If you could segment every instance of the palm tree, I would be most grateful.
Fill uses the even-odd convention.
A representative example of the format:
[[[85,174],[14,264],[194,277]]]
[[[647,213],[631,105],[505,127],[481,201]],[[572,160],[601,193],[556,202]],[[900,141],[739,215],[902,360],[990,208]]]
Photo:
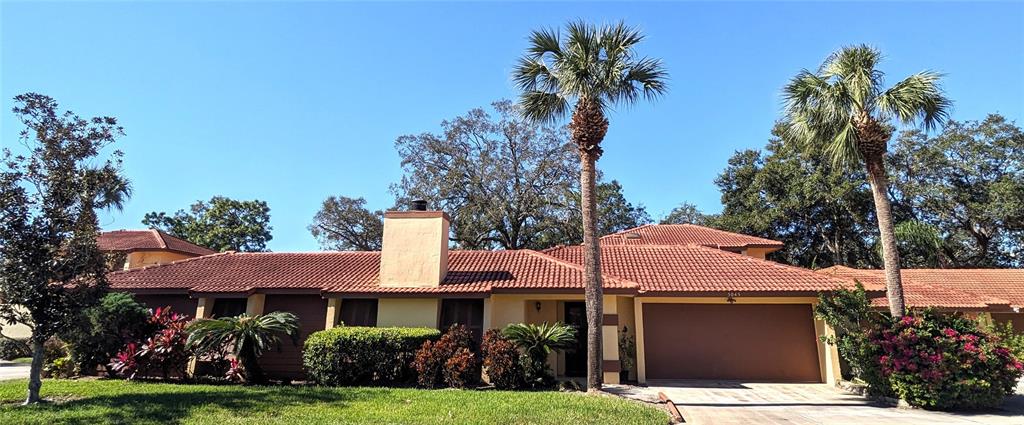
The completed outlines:
[[[576,341],[575,334],[575,329],[570,326],[560,323],[550,325],[545,322],[541,325],[520,323],[510,324],[503,330],[503,334],[517,346],[521,348],[529,361],[527,365],[527,381],[533,384],[547,385],[553,378],[549,372],[547,364],[547,357],[552,351],[565,349],[574,346]]]
[[[919,121],[928,130],[945,123],[952,104],[943,94],[938,82],[941,75],[928,70],[910,76],[887,89],[883,88],[883,72],[875,69],[882,56],[878,50],[866,45],[858,45],[843,48],[829,56],[815,74],[804,69],[784,88],[785,108],[788,123],[787,130],[801,142],[821,145],[836,164],[848,164],[863,161],[872,191],[880,233],[890,313],[897,317],[906,313],[900,274],[900,266],[888,192],[888,179],[884,164],[888,143],[895,127],[893,121],[909,124]]]
[[[216,319],[198,319],[187,327],[189,334],[187,345],[198,353],[221,352],[228,350],[235,356],[244,369],[246,382],[258,384],[266,381],[257,360],[266,351],[272,347],[279,347],[280,343],[278,333],[284,333],[291,337],[293,344],[298,344],[298,336],[299,324],[297,316],[289,312],[276,311],[263,315],[251,316],[247,314]]]
[[[571,138],[581,156],[581,188],[586,280],[586,300],[588,331],[588,391],[600,390],[602,382],[601,322],[603,317],[603,299],[596,217],[595,183],[596,163],[603,151],[601,145],[608,127],[605,109],[617,104],[631,105],[643,98],[652,100],[665,92],[667,75],[660,60],[638,56],[633,48],[645,38],[639,31],[622,23],[598,27],[581,21],[567,24],[565,39],[555,30],[533,31],[529,39],[530,46],[513,71],[513,79],[521,91],[520,105],[524,116],[535,121],[553,122],[564,118],[571,113],[569,127]]]

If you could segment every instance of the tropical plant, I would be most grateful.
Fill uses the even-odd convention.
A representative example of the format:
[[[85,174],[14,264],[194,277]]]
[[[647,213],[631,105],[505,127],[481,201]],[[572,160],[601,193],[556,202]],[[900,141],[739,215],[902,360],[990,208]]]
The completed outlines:
[[[186,328],[189,322],[189,316],[173,312],[169,306],[156,309],[149,318],[147,326],[154,331],[144,340],[130,340],[110,359],[108,370],[129,380],[139,376],[149,376],[158,371],[163,379],[169,379],[175,376],[179,378],[185,377],[188,361],[192,354],[186,347],[187,337]]]
[[[572,347],[576,343],[575,331],[573,327],[560,323],[550,324],[546,322],[540,325],[522,323],[510,324],[503,330],[503,334],[523,351],[523,367],[527,384],[535,388],[549,387],[553,382],[554,377],[547,363],[547,357],[551,352]]]
[[[584,262],[586,273],[586,297],[588,332],[588,390],[599,391],[602,383],[601,321],[603,316],[603,300],[596,209],[595,183],[597,176],[596,163],[603,151],[601,145],[609,125],[604,111],[615,104],[634,105],[641,97],[651,100],[665,93],[667,74],[660,60],[639,56],[634,49],[645,37],[637,30],[622,23],[598,27],[579,20],[567,25],[565,39],[558,31],[549,29],[533,31],[530,37],[530,46],[513,70],[513,79],[522,92],[519,103],[526,118],[542,122],[559,121],[571,113],[569,127],[571,141],[578,150],[581,160],[581,191],[583,224]]]
[[[919,121],[929,130],[946,121],[951,105],[939,86],[940,74],[924,71],[910,76],[887,89],[883,88],[883,72],[875,68],[882,58],[878,50],[867,45],[847,46],[828,57],[816,73],[804,69],[786,85],[784,90],[787,131],[808,145],[825,146],[824,152],[837,164],[848,164],[863,161],[874,200],[882,248],[890,313],[897,318],[903,316],[906,311],[900,275],[900,267],[885,166],[887,146],[894,130],[893,121],[909,124]]]
[[[71,358],[79,370],[84,374],[94,374],[98,365],[105,365],[125,346],[126,342],[139,340],[154,332],[155,324],[149,320],[151,316],[149,309],[136,301],[133,295],[121,292],[112,292],[105,295],[98,304],[83,311],[82,320],[74,326],[69,327],[60,333],[60,338],[69,344]]]
[[[483,359],[483,364],[488,380],[495,388],[504,390],[517,389],[522,386],[524,378],[522,366],[520,359],[520,353],[516,345],[498,330],[490,329],[484,333],[481,345],[481,355]]]
[[[480,374],[478,357],[472,351],[474,343],[472,335],[464,325],[454,324],[436,341],[425,341],[415,355],[412,366],[417,371],[417,383],[421,386],[427,388],[435,388],[445,385],[458,388],[464,388],[474,383]]]
[[[220,351],[225,347],[231,347],[231,351],[242,365],[246,382],[256,384],[265,382],[265,377],[256,359],[273,347],[281,348],[278,334],[282,333],[291,337],[293,343],[297,345],[299,336],[299,321],[295,313],[276,311],[262,315],[241,314],[237,316],[214,319],[199,319],[190,324],[187,329],[189,333],[187,345],[199,353]]]

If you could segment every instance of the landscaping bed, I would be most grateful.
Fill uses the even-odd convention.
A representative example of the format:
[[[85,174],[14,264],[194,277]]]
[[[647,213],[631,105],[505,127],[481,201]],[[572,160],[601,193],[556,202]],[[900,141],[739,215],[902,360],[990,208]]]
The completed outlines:
[[[496,391],[434,390],[357,387],[334,388],[324,387],[257,387],[253,386],[168,384],[96,379],[81,380],[45,380],[41,397],[55,402],[25,407],[17,405],[25,396],[26,380],[0,381],[0,423],[37,424],[68,423],[202,424],[261,423],[451,423],[557,424],[580,423],[625,424],[667,424],[668,416],[658,408],[619,398],[550,391],[522,392]]]

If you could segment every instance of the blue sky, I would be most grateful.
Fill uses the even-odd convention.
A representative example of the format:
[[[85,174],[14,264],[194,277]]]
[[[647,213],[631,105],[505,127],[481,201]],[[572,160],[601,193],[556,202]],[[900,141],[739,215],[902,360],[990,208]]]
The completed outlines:
[[[720,210],[719,194],[712,182],[735,150],[763,147],[780,110],[779,88],[801,68],[813,68],[834,49],[846,44],[871,43],[888,56],[882,67],[892,80],[926,68],[944,72],[946,93],[955,101],[954,119],[978,119],[993,111],[1024,123],[1024,4],[1020,3],[619,3],[242,3],[55,3],[3,2],[0,6],[0,96],[2,100],[0,144],[15,147],[19,126],[10,113],[12,96],[29,90],[47,94],[81,115],[117,116],[128,134],[117,143],[126,155],[125,170],[136,192],[123,211],[103,215],[104,229],[138,228],[146,211],[173,211],[214,195],[266,200],[271,207],[274,251],[305,251],[318,249],[306,227],[326,195],[364,196],[375,209],[392,205],[388,186],[400,177],[399,161],[392,144],[399,135],[437,130],[441,120],[516,94],[508,75],[531,30],[581,18],[598,23],[623,20],[642,29],[649,36],[639,51],[663,59],[671,75],[669,94],[658,102],[613,111],[600,167],[608,178],[620,179],[630,200],[644,204],[656,219],[684,200],[712,212]]]

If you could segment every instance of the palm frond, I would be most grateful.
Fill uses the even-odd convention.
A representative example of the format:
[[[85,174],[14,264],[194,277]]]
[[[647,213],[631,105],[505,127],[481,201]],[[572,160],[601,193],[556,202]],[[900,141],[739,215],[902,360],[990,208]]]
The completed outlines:
[[[553,122],[561,119],[568,115],[570,107],[568,100],[558,93],[535,91],[526,91],[521,94],[520,101],[521,112],[525,118],[538,122]]]
[[[668,75],[659,59],[643,58],[638,61],[629,65],[621,75],[618,81],[614,82],[609,89],[608,98],[614,103],[632,104],[637,102],[641,95],[647,100],[653,100],[667,92],[667,81]]]
[[[944,95],[938,81],[943,75],[933,72],[925,71],[910,76],[896,84],[881,94],[878,99],[878,110],[882,115],[895,117],[905,124],[910,124],[919,119],[926,129],[930,130],[947,122],[952,104]]]

